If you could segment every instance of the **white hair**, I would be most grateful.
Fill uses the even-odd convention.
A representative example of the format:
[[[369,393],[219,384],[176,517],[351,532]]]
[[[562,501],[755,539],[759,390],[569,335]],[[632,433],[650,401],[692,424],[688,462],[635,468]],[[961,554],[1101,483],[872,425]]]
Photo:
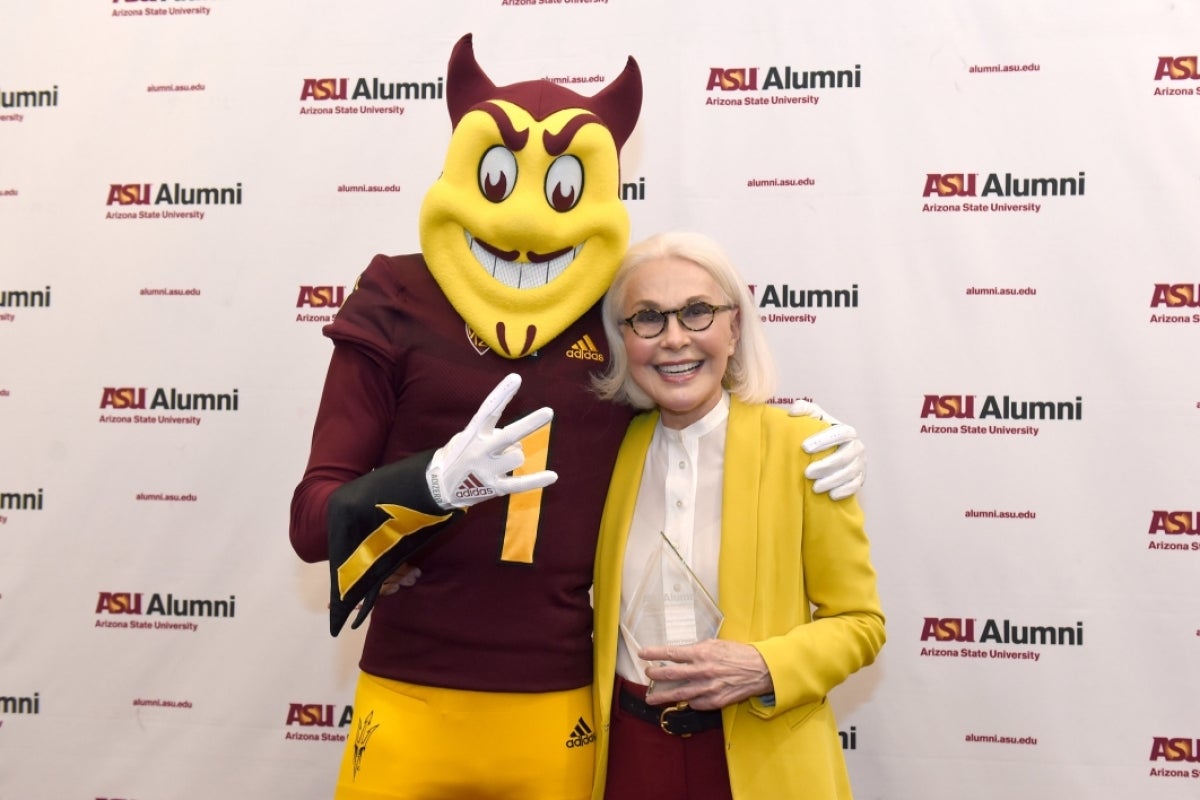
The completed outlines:
[[[618,268],[611,285],[604,297],[602,307],[603,323],[612,360],[604,372],[593,377],[593,388],[601,398],[630,405],[640,409],[654,408],[654,401],[631,379],[628,356],[621,331],[622,295],[632,273],[647,262],[669,258],[677,258],[693,263],[710,275],[727,297],[727,302],[736,307],[740,333],[734,353],[729,359],[722,383],[731,393],[748,403],[763,403],[770,399],[775,389],[776,372],[754,299],[744,281],[721,247],[709,237],[692,232],[666,232],[651,237],[630,247]]]

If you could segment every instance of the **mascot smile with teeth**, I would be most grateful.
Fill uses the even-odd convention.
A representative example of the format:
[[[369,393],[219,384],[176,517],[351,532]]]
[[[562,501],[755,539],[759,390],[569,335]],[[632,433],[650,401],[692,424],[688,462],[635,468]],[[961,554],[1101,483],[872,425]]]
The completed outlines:
[[[335,636],[359,605],[355,628],[371,612],[348,739],[335,794],[340,800],[445,797],[567,800],[590,797],[594,758],[590,590],[599,522],[611,471],[632,410],[596,399],[589,379],[608,359],[598,305],[627,246],[630,222],[619,198],[619,150],[634,129],[641,103],[641,76],[632,57],[618,77],[592,98],[540,79],[497,88],[476,64],[470,34],[455,44],[445,85],[453,130],[442,175],[427,193],[420,214],[421,255],[375,256],[325,335],[334,342],[307,466],[292,502],[290,536],[295,551],[307,562],[329,561],[331,577],[330,627]],[[823,461],[825,490],[852,494],[862,482],[861,444],[848,426],[834,425],[813,448],[839,447]],[[395,592],[395,575],[419,576]]]

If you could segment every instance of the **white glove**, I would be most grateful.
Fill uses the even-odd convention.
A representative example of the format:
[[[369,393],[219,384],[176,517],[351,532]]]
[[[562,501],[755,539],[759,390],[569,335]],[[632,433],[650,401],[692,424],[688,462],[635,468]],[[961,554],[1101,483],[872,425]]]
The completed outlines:
[[[464,430],[452,437],[446,445],[436,451],[426,471],[427,484],[434,500],[442,509],[465,508],[490,498],[542,488],[556,482],[558,475],[552,471],[542,471],[519,476],[509,474],[525,462],[520,440],[550,422],[554,416],[551,408],[543,407],[498,430],[495,424],[522,383],[519,375],[509,373],[488,396]]]
[[[813,490],[818,493],[829,492],[831,499],[838,500],[854,495],[864,484],[866,466],[865,447],[858,438],[856,430],[828,414],[819,406],[809,401],[796,400],[788,412],[793,416],[810,416],[830,423],[830,427],[805,439],[802,446],[806,453],[813,454],[833,447],[837,448],[835,452],[810,464],[805,471],[806,478],[814,481]]]

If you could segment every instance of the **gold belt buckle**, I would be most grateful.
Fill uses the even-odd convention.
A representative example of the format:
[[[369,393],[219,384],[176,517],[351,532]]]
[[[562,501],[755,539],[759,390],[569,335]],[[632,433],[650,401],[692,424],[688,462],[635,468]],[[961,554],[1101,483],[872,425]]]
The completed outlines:
[[[667,726],[668,720],[668,715],[672,713],[687,710],[689,707],[688,702],[684,701],[663,709],[660,715],[660,728],[669,735],[678,735],[682,738],[687,738],[691,737],[692,733],[676,734],[669,730]]]

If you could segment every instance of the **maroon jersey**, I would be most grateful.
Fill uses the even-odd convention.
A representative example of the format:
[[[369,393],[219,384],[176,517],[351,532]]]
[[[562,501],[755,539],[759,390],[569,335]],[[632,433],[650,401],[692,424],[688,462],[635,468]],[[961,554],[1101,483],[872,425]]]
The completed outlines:
[[[598,399],[590,392],[590,376],[607,364],[608,355],[598,304],[534,355],[516,360],[501,358],[475,339],[430,275],[421,256],[376,257],[325,333],[336,342],[316,422],[309,464],[293,499],[291,536],[296,551],[309,562],[328,559],[326,512],[329,495],[343,484],[386,464],[441,446],[466,425],[490,391],[509,373],[519,373],[524,383],[506,409],[500,427],[544,405],[554,409],[546,468],[560,475],[533,507],[506,497],[479,503],[445,527],[411,560],[423,571],[416,585],[379,599],[373,608],[360,667],[368,673],[415,683],[478,691],[553,691],[581,687],[591,681],[591,612],[589,593],[600,517],[615,456],[630,417],[630,410]]]

